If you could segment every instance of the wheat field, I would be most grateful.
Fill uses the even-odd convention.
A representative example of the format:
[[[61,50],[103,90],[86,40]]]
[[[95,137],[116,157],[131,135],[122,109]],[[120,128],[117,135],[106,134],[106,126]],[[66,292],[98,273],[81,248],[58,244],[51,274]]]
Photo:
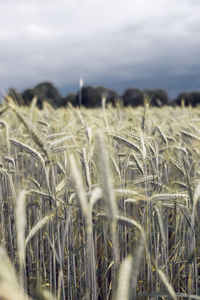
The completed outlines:
[[[114,300],[143,299],[200,299],[200,124],[200,108],[173,107],[151,108],[146,100],[144,107],[130,108],[108,106],[96,109],[75,108],[70,106],[66,108],[54,109],[46,102],[40,111],[34,98],[30,107],[19,107],[10,99],[0,107],[0,289],[0,299],[18,300],[29,299],[110,299]]]

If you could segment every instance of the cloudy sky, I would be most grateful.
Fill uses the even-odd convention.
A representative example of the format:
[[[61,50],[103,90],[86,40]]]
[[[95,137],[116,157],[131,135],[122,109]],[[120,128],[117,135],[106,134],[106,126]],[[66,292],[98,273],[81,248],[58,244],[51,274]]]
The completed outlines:
[[[200,90],[200,0],[28,0],[0,0],[0,91],[5,91],[10,87],[14,87],[21,91],[28,87],[32,87],[43,81],[51,81],[58,87],[63,94],[74,92],[78,89],[79,78],[83,77],[85,85],[104,85],[122,92],[126,87],[151,88],[164,88],[168,90],[170,97],[174,97],[181,91]]]

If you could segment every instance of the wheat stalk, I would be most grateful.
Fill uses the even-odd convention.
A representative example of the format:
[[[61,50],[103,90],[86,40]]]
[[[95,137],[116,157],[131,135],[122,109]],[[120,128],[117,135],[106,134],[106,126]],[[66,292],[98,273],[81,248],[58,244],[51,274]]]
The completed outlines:
[[[164,273],[161,269],[158,269],[157,272],[158,273],[161,280],[167,289],[169,293],[169,294],[172,298],[173,300],[177,300],[177,298],[176,294],[172,285],[170,284],[168,279]]]
[[[181,130],[180,132],[181,134],[193,139],[195,139],[199,141],[200,141],[200,137],[197,136],[191,133]]]
[[[167,138],[163,132],[159,125],[156,126],[156,127],[158,130],[162,139],[166,145],[168,145],[168,141]]]
[[[11,108],[15,113],[18,118],[24,125],[27,128],[31,135],[35,143],[39,146],[49,160],[49,155],[48,150],[42,140],[40,136],[37,132],[35,128],[34,128],[32,124],[30,124],[28,120],[22,115],[18,108],[14,105],[10,105]]]
[[[25,256],[25,231],[26,221],[25,202],[25,195],[26,193],[23,189],[19,194],[16,200],[16,221],[17,241],[17,245],[19,262],[20,270],[20,281],[22,288],[24,284],[24,282],[23,284],[24,278]]]
[[[86,193],[84,187],[82,177],[78,169],[75,159],[73,155],[70,155],[70,164],[71,176],[75,189],[77,196],[81,209],[82,213],[86,220],[88,220],[88,217],[90,213],[90,209],[88,201],[86,197]]]
[[[106,208],[108,211],[111,224],[111,228],[112,238],[114,249],[114,254],[116,263],[118,263],[119,257],[118,258],[117,233],[117,224],[116,220],[117,212],[118,211],[115,199],[115,195],[112,182],[112,177],[109,166],[109,158],[108,154],[102,134],[98,134],[96,138],[96,148],[98,155],[98,167],[101,184],[102,189],[103,193],[103,196]]]
[[[141,151],[139,147],[139,146],[133,143],[129,140],[124,138],[117,135],[112,134],[111,136],[114,137],[112,138],[122,143],[135,151],[140,153],[141,155]]]
[[[71,176],[75,189],[81,209],[83,215],[86,223],[87,236],[88,244],[87,251],[87,255],[89,262],[88,282],[88,286],[94,294],[94,298],[95,298],[97,294],[96,279],[96,271],[94,267],[95,263],[94,244],[93,238],[92,217],[91,208],[90,204],[87,199],[82,179],[82,177],[77,166],[74,156],[71,153],[70,158],[70,164]]]
[[[151,197],[150,200],[155,201],[187,201],[189,197],[187,196],[189,195],[185,194],[176,193],[174,194],[156,194]]]
[[[6,252],[4,248],[0,244],[0,283],[4,283],[2,282],[8,283],[11,288],[11,286],[14,287],[12,288],[19,289],[19,285],[17,280],[14,268],[9,258],[8,257]]]
[[[48,223],[53,215],[53,214],[49,215],[48,215],[44,217],[35,224],[31,229],[28,235],[25,240],[25,248],[27,248],[27,245],[30,240],[34,237],[36,233]]]
[[[11,143],[18,147],[22,150],[30,154],[37,159],[44,165],[44,161],[40,153],[36,150],[29,146],[14,139],[9,139]]]
[[[115,297],[113,299],[117,300],[121,300],[121,299],[125,300],[129,300],[131,298],[129,297],[130,291],[131,278],[132,272],[133,262],[133,258],[130,254],[129,256],[125,258],[125,259],[121,264],[119,274],[118,285]]]
[[[90,173],[88,160],[87,155],[86,148],[83,148],[82,151],[82,159],[84,171],[85,176],[86,180],[86,181],[87,186],[90,192],[91,189],[91,178]]]

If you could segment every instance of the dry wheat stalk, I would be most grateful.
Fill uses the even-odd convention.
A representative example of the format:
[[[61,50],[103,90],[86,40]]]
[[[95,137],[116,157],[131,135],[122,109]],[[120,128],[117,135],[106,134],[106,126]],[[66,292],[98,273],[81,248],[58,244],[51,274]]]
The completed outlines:
[[[164,226],[162,218],[160,211],[160,209],[159,209],[160,207],[156,207],[157,217],[158,215],[158,221],[160,229],[162,240],[162,246],[165,250],[165,248],[167,244],[166,235],[164,230]]]
[[[34,237],[36,233],[48,223],[53,215],[51,214],[52,215],[48,215],[44,217],[35,224],[31,229],[28,235],[25,240],[25,248],[27,248],[28,241],[29,242],[32,238],[33,237]]]
[[[155,201],[182,201],[180,202],[184,201],[187,201],[189,197],[188,198],[188,194],[174,193],[176,194],[156,194],[151,197],[150,200]]]
[[[114,137],[112,138],[122,143],[135,151],[140,153],[141,155],[141,151],[138,145],[134,144],[129,140],[124,138],[117,135],[112,134],[111,136]]]
[[[125,258],[125,259],[121,264],[119,274],[118,284],[116,294],[114,298],[112,299],[119,300],[129,300],[130,298],[130,288],[132,271],[133,263],[133,259],[134,259],[130,254],[129,256]]]
[[[132,154],[132,156],[135,161],[137,167],[142,174],[143,176],[144,174],[144,172],[143,167],[137,158],[135,154]]]
[[[4,248],[0,245],[0,282],[5,282],[9,284],[9,286],[11,286],[16,289],[19,289],[19,284],[17,280],[14,268],[12,264],[12,263],[8,257],[8,256]]]
[[[197,136],[189,132],[188,132],[181,130],[180,132],[181,134],[193,139],[195,139],[199,141],[200,141],[200,137]]]
[[[15,113],[19,119],[24,125],[27,128],[31,135],[35,143],[39,146],[49,160],[49,156],[48,149],[47,150],[46,146],[42,140],[42,139],[33,126],[21,113],[17,107],[18,106],[11,104],[13,105],[10,105],[11,108]]]
[[[51,148],[53,148],[58,145],[64,143],[69,140],[73,138],[73,136],[66,136],[62,138],[54,141],[48,146]]]
[[[117,196],[124,196],[122,197],[132,196],[139,197],[141,199],[145,200],[145,196],[144,196],[133,190],[123,189],[116,189],[114,190],[117,198]]]
[[[20,281],[22,288],[24,285],[24,277],[25,257],[25,231],[26,221],[25,202],[25,197],[26,193],[23,189],[19,194],[16,200],[16,211],[15,215],[16,221],[17,243],[18,255],[20,270]]]
[[[167,138],[163,132],[159,125],[156,126],[156,127],[158,130],[162,139],[166,145],[168,145],[168,141]]]
[[[44,161],[41,155],[38,151],[27,145],[23,143],[16,141],[18,140],[13,139],[9,139],[11,143],[18,147],[24,151],[30,154],[37,159],[44,165]]]
[[[96,138],[96,148],[98,155],[98,167],[101,184],[102,189],[103,193],[103,196],[106,208],[108,211],[111,227],[112,238],[114,249],[114,254],[116,262],[118,263],[119,257],[118,258],[117,233],[117,224],[116,220],[117,212],[118,211],[115,199],[115,195],[112,182],[112,176],[110,171],[109,162],[109,158],[107,150],[105,144],[103,136],[99,133]]]
[[[169,294],[172,298],[173,300],[177,300],[177,298],[176,294],[172,285],[170,284],[168,279],[164,273],[161,269],[158,269],[157,271],[159,275],[161,280],[167,289],[169,293]]]
[[[84,147],[82,150],[82,157],[81,155],[82,159],[83,166],[86,182],[87,186],[90,192],[91,188],[91,179],[89,165],[88,161],[86,148]]]
[[[86,197],[86,193],[84,187],[82,177],[78,169],[75,159],[73,155],[70,155],[70,164],[71,176],[75,189],[81,209],[82,213],[86,220],[88,220],[88,217],[90,213],[90,209],[88,201]]]

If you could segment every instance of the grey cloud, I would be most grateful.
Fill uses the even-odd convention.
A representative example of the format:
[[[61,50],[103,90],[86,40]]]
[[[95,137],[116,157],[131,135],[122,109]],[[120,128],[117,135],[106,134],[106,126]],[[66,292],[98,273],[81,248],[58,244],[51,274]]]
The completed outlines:
[[[142,7],[139,3],[136,9],[142,15],[130,17],[134,10],[131,6],[131,1],[125,1],[129,6],[131,13],[118,1],[102,1],[102,6],[93,4],[95,1],[84,1],[81,5],[79,1],[60,1],[60,9],[56,1],[52,1],[49,6],[45,0],[38,5],[39,1],[30,1],[30,5],[25,1],[19,1],[21,6],[17,8],[16,2],[10,13],[9,22],[5,13],[0,21],[0,40],[1,44],[0,59],[0,86],[5,89],[12,85],[21,90],[45,80],[53,81],[63,92],[77,88],[79,78],[83,77],[86,84],[104,84],[116,89],[121,90],[130,84],[140,87],[164,87],[169,89],[172,96],[181,89],[197,89],[199,85],[199,66],[200,56],[199,51],[200,41],[198,35],[199,30],[200,4],[196,1],[169,1],[173,8],[166,6],[166,11],[161,8],[160,0],[151,1],[155,4],[155,9],[149,8],[149,15],[147,11],[142,14]],[[4,0],[4,10],[10,6]],[[127,13],[127,18],[121,17],[122,13]],[[99,8],[102,17],[97,14]],[[0,8],[3,7],[1,1]]]

